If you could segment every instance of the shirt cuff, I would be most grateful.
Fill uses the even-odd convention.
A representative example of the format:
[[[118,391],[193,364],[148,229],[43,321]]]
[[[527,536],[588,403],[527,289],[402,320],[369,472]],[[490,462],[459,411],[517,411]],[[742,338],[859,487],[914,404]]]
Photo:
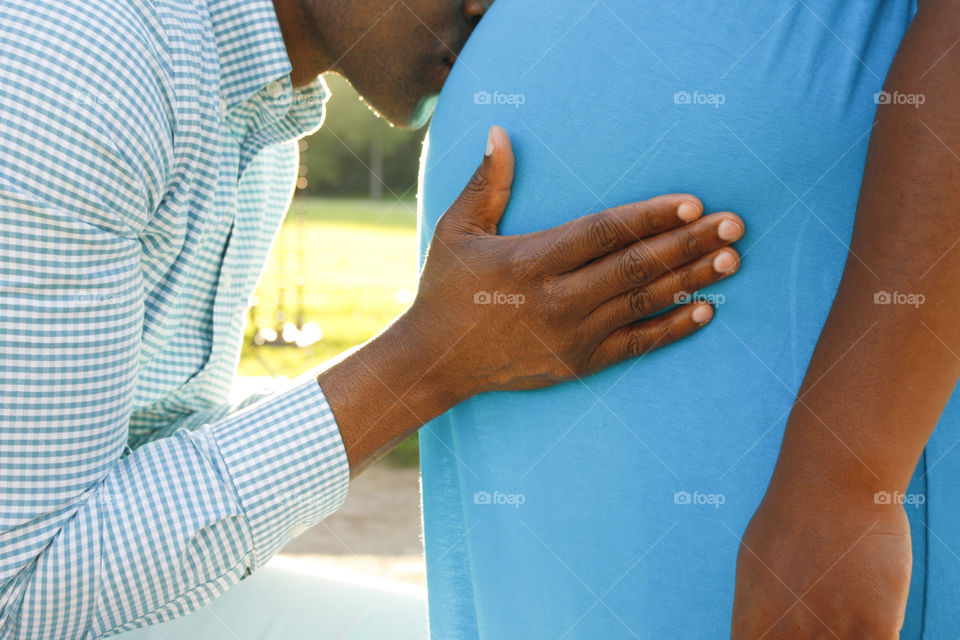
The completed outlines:
[[[265,562],[290,540],[338,509],[346,497],[350,476],[349,464],[336,421],[316,378],[316,372],[311,372],[289,390],[260,401],[212,425],[212,433],[234,485],[250,526],[254,547],[253,570]]]

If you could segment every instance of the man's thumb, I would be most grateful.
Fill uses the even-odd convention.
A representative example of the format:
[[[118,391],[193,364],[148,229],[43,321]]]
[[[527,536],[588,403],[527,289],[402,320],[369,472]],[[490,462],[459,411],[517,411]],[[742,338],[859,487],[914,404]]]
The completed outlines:
[[[514,173],[514,155],[509,137],[505,130],[497,125],[490,129],[484,157],[482,162],[455,203],[445,215],[456,228],[465,232],[476,233],[496,234],[498,225],[509,200]]]

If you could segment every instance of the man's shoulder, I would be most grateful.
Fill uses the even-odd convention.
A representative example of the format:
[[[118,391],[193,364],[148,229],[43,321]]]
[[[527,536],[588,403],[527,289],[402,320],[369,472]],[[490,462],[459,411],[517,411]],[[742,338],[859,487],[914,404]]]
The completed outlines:
[[[154,105],[168,113],[175,113],[184,88],[208,81],[217,68],[216,53],[205,0],[14,0],[5,0],[0,16],[0,77],[31,89],[55,107],[70,101],[76,108],[92,102],[107,111],[116,106],[128,106],[111,114],[117,117],[134,116],[146,106]]]
[[[0,174],[6,173],[15,186],[38,185],[43,175],[64,175],[70,190],[80,192],[95,183],[102,192],[124,192],[122,199],[138,218],[157,203],[170,170],[178,113],[188,111],[182,86],[197,84],[198,79],[183,81],[198,72],[190,69],[201,65],[208,28],[196,0],[4,0],[0,18],[0,109],[5,114],[0,129],[8,143],[0,153]]]
[[[74,64],[84,64],[89,71],[108,68],[111,62],[115,64],[136,62],[133,54],[145,62],[160,62],[164,56],[169,22],[164,16],[163,4],[148,0],[73,0],[67,3],[56,0],[8,0],[0,14],[0,29],[6,42],[24,47],[28,51],[47,51],[52,54],[49,60],[51,69],[58,66],[66,70]]]
[[[131,97],[136,96],[140,107],[145,103],[158,100],[171,81],[168,44],[166,30],[154,4],[140,0],[77,0],[65,3],[58,0],[13,0],[6,2],[0,18],[0,76],[6,86],[21,90],[7,95],[12,102],[5,110],[32,112],[43,115],[52,121],[67,120],[72,129],[97,128],[135,114],[129,107]]]

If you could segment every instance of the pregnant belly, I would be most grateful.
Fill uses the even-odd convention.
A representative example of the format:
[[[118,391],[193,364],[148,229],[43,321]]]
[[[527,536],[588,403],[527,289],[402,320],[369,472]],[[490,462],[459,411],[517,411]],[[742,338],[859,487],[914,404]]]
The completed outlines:
[[[422,242],[477,164],[487,127],[499,123],[511,134],[517,154],[515,189],[500,232],[520,233],[553,226],[582,214],[667,192],[689,191],[703,198],[708,211],[733,210],[746,220],[742,268],[735,277],[701,292],[717,305],[716,320],[696,336],[584,380],[537,392],[488,394],[461,405],[430,425],[423,441],[425,521],[429,563],[431,542],[458,531],[465,539],[458,569],[471,573],[473,600],[491,630],[515,616],[529,616],[529,596],[548,576],[551,604],[540,623],[561,633],[588,594],[613,589],[606,601],[620,614],[652,628],[688,606],[696,619],[721,621],[728,611],[737,538],[761,496],[773,465],[787,415],[835,293],[845,258],[875,103],[874,98],[908,20],[910,3],[892,2],[731,3],[610,1],[592,6],[566,1],[550,7],[500,0],[470,42],[440,99],[422,169]],[[594,612],[596,626],[618,625],[607,613]],[[457,526],[444,525],[440,511],[458,513]]]

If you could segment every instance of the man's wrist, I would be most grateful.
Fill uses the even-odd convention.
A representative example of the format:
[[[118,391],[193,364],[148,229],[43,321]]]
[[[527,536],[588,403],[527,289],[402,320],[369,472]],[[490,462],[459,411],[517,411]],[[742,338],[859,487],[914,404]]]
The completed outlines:
[[[450,376],[444,364],[451,347],[437,336],[431,336],[412,314],[404,314],[378,336],[318,375],[317,381],[323,389],[339,427],[354,475],[421,426],[472,395],[460,379]]]
[[[410,405],[429,417],[423,421],[426,422],[479,392],[470,381],[472,368],[457,365],[455,356],[459,340],[449,338],[428,318],[422,318],[415,306],[396,319],[381,335],[385,342],[383,351],[379,354],[381,365],[389,374],[402,382],[403,391]]]

